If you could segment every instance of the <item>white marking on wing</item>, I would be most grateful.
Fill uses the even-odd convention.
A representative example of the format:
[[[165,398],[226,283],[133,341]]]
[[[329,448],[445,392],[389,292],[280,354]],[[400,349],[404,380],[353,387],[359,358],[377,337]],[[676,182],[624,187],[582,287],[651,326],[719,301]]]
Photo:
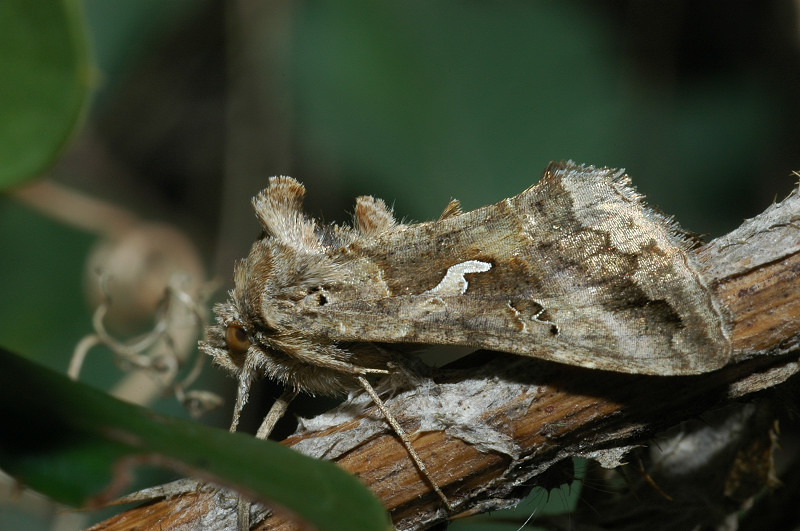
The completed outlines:
[[[492,267],[490,263],[474,260],[470,260],[451,266],[447,271],[445,276],[439,284],[433,288],[423,293],[427,295],[440,295],[444,296],[453,295],[463,295],[468,288],[468,283],[464,276],[466,274],[473,273],[477,273],[489,271]]]

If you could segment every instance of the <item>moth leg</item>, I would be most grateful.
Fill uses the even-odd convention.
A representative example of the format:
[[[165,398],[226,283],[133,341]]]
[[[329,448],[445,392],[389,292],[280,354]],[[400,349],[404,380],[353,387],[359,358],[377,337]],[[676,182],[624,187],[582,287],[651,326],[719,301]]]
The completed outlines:
[[[229,431],[234,433],[237,429],[240,418],[241,412],[248,398],[249,390],[255,374],[245,364],[239,376],[239,384],[237,388],[237,395]],[[249,531],[250,527],[250,520],[249,516],[251,503],[237,494],[237,531]]]
[[[249,514],[250,512],[251,502],[237,495],[237,531],[249,531],[251,526]]]
[[[240,418],[241,412],[248,399],[250,387],[256,375],[254,370],[251,369],[245,364],[239,375],[236,400],[234,407],[231,424],[229,430],[231,432],[236,432]]]
[[[356,377],[361,385],[378,407],[386,420],[400,439],[410,456],[412,460],[420,472],[430,484],[436,493],[440,498],[449,512],[453,512],[453,507],[450,502],[437,483],[432,477],[421,459],[413,447],[407,433],[405,432],[380,398],[372,386],[362,374],[357,374]]]
[[[322,347],[318,350],[309,350],[305,348],[301,348],[293,347],[289,355],[311,365],[332,370],[341,373],[353,375],[376,374],[389,374],[390,370],[371,368],[359,366],[346,360],[352,355],[344,350],[332,345]]]
[[[283,417],[286,412],[291,401],[297,396],[298,392],[293,389],[287,389],[281,395],[273,404],[261,424],[256,435],[257,439],[267,439],[278,420]],[[251,502],[239,496],[237,502],[237,525],[238,531],[248,531],[250,528],[250,512]]]
[[[261,424],[256,435],[256,439],[264,439],[268,438],[277,421],[284,416],[290,403],[297,395],[298,391],[294,389],[286,389],[281,395],[273,404]]]
[[[254,380],[260,376],[257,368],[259,353],[256,351],[248,351],[243,365],[239,373],[238,378],[237,394],[231,423],[229,431],[236,432],[242,411],[248,400],[250,388]],[[283,401],[285,401],[283,412],[273,421],[273,425],[282,415],[289,403],[296,395],[296,393],[289,398],[289,391],[285,391],[273,406],[273,410]],[[273,426],[267,427],[262,423],[257,436],[259,438],[267,438]],[[272,408],[263,422],[273,414]],[[267,430],[263,437],[261,435],[263,430]]]

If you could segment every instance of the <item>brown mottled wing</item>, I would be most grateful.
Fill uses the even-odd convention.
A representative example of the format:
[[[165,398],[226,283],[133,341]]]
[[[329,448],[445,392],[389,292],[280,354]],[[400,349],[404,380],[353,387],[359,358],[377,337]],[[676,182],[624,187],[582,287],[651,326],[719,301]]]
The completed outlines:
[[[351,256],[361,256],[373,263],[390,296],[360,300],[352,287],[332,288],[324,305],[301,312],[294,325],[306,335],[344,341],[466,345],[536,357],[574,365],[632,373],[667,375],[700,373],[719,368],[728,361],[730,349],[719,313],[686,250],[688,242],[673,224],[645,206],[622,172],[560,163],[549,166],[540,183],[517,196],[474,211],[433,222],[407,226],[356,242],[345,251]],[[445,289],[426,294],[442,282],[451,267],[473,260],[491,265],[487,271],[464,274],[467,290]]]

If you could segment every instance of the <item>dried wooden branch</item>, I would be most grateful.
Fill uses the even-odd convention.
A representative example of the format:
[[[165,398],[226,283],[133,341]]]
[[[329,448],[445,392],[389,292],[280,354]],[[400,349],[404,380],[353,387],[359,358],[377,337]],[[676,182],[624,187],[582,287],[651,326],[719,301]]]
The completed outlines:
[[[800,333],[800,283],[795,281],[800,270],[800,199],[796,193],[730,233],[695,251],[705,274],[730,323],[735,362],[714,373],[687,377],[661,377],[619,374],[565,366],[492,352],[477,352],[452,365],[420,377],[413,388],[386,400],[433,476],[463,516],[512,505],[522,498],[548,468],[572,456],[592,457],[608,467],[615,466],[632,446],[646,444],[657,433],[735,401],[747,400],[792,378],[800,369],[796,350]],[[424,529],[451,517],[409,459],[406,451],[363,396],[355,396],[331,412],[307,422],[283,443],[311,456],[332,460],[358,477],[383,500],[398,529]],[[146,506],[146,512],[163,514],[159,524],[168,528],[180,501],[172,498]],[[296,529],[293,523],[276,515],[263,520],[256,529]],[[108,521],[95,529],[124,529],[114,523],[135,520],[140,507]]]

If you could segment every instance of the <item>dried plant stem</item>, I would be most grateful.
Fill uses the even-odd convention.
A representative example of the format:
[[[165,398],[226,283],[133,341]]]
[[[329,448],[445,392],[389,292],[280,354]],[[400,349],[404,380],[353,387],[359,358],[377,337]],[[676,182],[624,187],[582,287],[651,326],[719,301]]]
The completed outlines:
[[[110,236],[121,234],[140,222],[138,218],[125,209],[104,201],[88,196],[70,188],[48,180],[38,180],[24,187],[16,189],[13,195],[30,206],[63,223],[97,234]]]

